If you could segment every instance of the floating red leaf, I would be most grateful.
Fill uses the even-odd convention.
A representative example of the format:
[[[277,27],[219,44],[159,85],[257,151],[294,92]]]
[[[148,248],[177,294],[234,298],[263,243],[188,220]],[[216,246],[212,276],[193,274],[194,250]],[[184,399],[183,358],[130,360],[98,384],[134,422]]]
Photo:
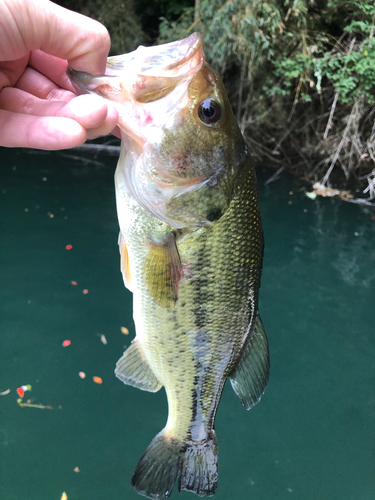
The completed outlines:
[[[22,398],[23,398],[24,394],[24,389],[21,387],[20,387],[16,389],[18,395]]]

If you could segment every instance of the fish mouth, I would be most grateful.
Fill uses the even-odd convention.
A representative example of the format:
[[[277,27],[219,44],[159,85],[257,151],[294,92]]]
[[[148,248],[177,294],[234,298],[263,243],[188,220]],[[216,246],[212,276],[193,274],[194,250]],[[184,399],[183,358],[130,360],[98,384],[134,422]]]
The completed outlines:
[[[186,94],[189,83],[202,66],[204,62],[202,38],[199,33],[194,33],[185,39],[158,46],[148,47],[140,46],[133,52],[108,58],[105,75],[95,76],[68,68],[68,75],[78,93],[95,93],[113,102],[119,112],[119,126],[122,131],[142,146],[146,142],[145,131],[148,126],[163,127],[166,121],[172,122],[176,111],[176,105],[182,108],[187,106]]]
[[[185,39],[158,46],[148,47],[140,46],[133,52],[108,58],[105,75],[95,76],[68,68],[68,74],[79,93],[95,93],[119,103],[131,100],[140,103],[146,103],[155,101],[167,95],[180,83],[193,76],[201,67],[204,61],[202,38],[199,33],[194,33]]]

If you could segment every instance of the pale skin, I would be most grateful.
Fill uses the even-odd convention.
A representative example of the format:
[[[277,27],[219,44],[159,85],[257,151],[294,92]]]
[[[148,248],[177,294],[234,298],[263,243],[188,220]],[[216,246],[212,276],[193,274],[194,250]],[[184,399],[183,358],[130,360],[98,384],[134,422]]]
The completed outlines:
[[[68,65],[77,70],[99,75],[105,72],[106,60],[110,46],[110,39],[106,28],[96,21],[61,7],[47,0],[0,0],[0,146],[11,147],[25,147],[49,150],[65,149],[80,145],[89,139],[108,134],[117,126],[118,114],[114,106],[95,95],[83,95],[77,97],[66,73]]]

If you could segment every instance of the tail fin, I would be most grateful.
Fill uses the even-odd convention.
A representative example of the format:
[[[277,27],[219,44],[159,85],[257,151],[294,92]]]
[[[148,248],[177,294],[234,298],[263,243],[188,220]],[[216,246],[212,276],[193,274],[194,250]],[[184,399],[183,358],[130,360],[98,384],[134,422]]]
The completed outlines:
[[[181,489],[194,492],[200,496],[206,495],[213,496],[217,488],[218,475],[217,456],[217,443],[216,434],[213,429],[205,441],[186,443],[186,446],[183,457],[181,474],[179,478],[179,492]]]
[[[138,463],[132,477],[131,484],[138,493],[154,500],[166,499],[171,495],[176,479],[178,483],[178,488],[194,492],[200,496],[212,495],[216,492],[218,475],[217,466],[217,443],[215,431],[213,429],[206,440],[202,441],[179,442],[165,436],[163,431],[156,436],[145,451]]]

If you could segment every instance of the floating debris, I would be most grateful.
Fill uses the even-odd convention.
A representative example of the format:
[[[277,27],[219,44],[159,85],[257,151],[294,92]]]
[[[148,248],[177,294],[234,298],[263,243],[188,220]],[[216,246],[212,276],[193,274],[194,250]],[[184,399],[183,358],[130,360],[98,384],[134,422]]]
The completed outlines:
[[[10,393],[11,389],[8,389],[2,392],[0,392],[0,396],[2,396],[6,395]]]
[[[327,197],[337,197],[345,201],[350,200],[354,198],[352,194],[349,191],[330,188],[316,181],[313,186],[313,192],[305,192],[305,195],[311,199],[315,199],[317,195],[318,196]]]
[[[49,405],[35,404],[27,403],[22,402],[22,399],[18,399],[17,402],[20,407],[28,407],[42,409],[53,409],[53,407]],[[61,408],[60,406],[59,409]]]
[[[67,346],[71,345],[71,341],[69,340],[64,340],[62,344],[63,347],[67,347]]]
[[[24,385],[16,389],[17,394],[22,398],[24,397],[24,393],[27,391],[31,391],[32,387],[29,383],[28,385]]]
[[[36,398],[31,398],[26,401],[28,402],[23,402],[23,398],[26,391],[32,391],[32,387],[29,383],[28,385],[24,385],[16,389],[17,394],[20,396],[17,400],[18,405],[21,407],[29,407],[43,409],[53,409],[53,407],[49,405],[36,404],[32,404],[35,399]]]
[[[80,371],[79,373],[79,377],[82,379],[86,378],[86,374],[84,372]]]
[[[94,382],[98,384],[102,384],[103,382],[101,378],[97,376],[94,376],[93,379]]]
[[[129,334],[129,330],[125,327],[121,327],[121,332],[126,335]]]
[[[104,334],[101,334],[100,338],[102,343],[105,345],[107,345],[107,340]]]
[[[88,289],[84,289],[82,293],[84,294],[88,294],[89,293]]]
[[[50,212],[47,212],[47,214],[50,218],[54,218],[54,214]]]
[[[305,195],[311,199],[313,200],[316,199],[317,195],[314,191],[310,192],[305,192]]]
[[[68,500],[68,498],[65,492],[63,492],[63,493],[60,500]]]
[[[74,470],[74,472],[79,473],[80,471],[79,467],[75,467]]]
[[[70,250],[74,247],[70,244],[69,244],[68,245],[67,244],[65,248],[67,249],[65,250]]]

